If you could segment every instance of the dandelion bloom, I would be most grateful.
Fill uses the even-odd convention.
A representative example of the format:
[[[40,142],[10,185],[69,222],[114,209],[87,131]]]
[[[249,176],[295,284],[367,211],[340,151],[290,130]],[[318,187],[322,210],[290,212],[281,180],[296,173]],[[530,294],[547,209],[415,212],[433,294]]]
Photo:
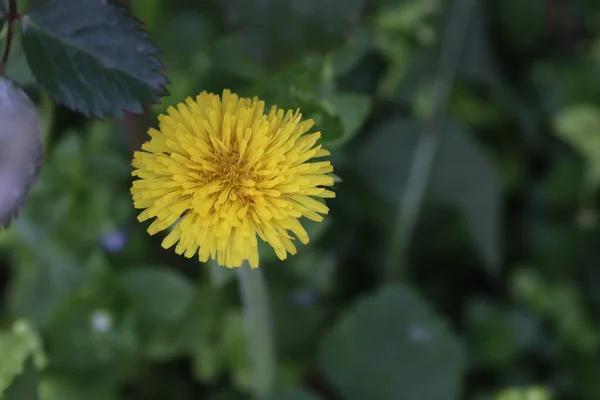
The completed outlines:
[[[140,221],[156,218],[147,230],[151,236],[174,225],[162,242],[163,248],[169,248],[176,244],[175,252],[190,258],[198,251],[200,261],[205,262],[210,258],[229,268],[238,267],[247,259],[252,268],[258,267],[259,259],[257,236],[271,246],[282,261],[289,254],[296,254],[293,235],[306,245],[310,238],[298,219],[304,217],[319,222],[329,210],[327,206],[313,197],[332,198],[336,195],[322,186],[332,186],[335,180],[327,174],[333,171],[331,162],[314,160],[331,154],[316,143],[321,136],[319,132],[309,133],[314,120],[303,120],[300,111],[285,111],[274,106],[265,114],[265,103],[257,99],[240,98],[226,89],[221,96],[202,92],[194,99],[188,98],[176,108],[170,106],[166,114],[159,116],[159,130],[149,129],[150,140],[143,144],[142,151],[135,152],[133,162],[135,180],[131,189],[135,207],[144,210],[138,217]]]

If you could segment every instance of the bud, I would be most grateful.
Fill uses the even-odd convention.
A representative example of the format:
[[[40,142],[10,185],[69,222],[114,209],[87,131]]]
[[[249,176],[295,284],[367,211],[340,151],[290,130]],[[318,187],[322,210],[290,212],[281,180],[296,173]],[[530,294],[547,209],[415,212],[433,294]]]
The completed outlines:
[[[41,167],[43,152],[41,138],[40,120],[36,108],[25,92],[8,79],[0,76],[0,228],[7,227],[23,205],[30,188],[37,179]]]

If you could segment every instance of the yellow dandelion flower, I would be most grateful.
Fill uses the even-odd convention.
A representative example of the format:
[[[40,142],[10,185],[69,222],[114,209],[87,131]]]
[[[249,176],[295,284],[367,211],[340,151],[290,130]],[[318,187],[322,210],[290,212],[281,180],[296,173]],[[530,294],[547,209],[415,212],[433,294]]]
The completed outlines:
[[[143,144],[142,151],[135,152],[133,162],[135,180],[131,189],[135,207],[144,210],[138,217],[139,221],[156,218],[147,230],[152,235],[173,226],[161,244],[166,249],[176,244],[175,251],[191,259],[198,251],[200,261],[205,262],[210,258],[229,268],[239,267],[245,259],[255,269],[259,264],[257,236],[272,246],[280,260],[297,252],[292,234],[304,244],[309,242],[308,234],[299,221],[301,217],[320,222],[329,210],[327,206],[313,197],[332,198],[336,195],[322,186],[332,186],[335,180],[327,174],[333,171],[332,163],[312,159],[331,155],[318,144],[320,132],[308,133],[314,124],[313,120],[303,120],[300,111],[285,111],[274,106],[266,114],[264,102],[257,99],[241,98],[227,90],[220,96],[202,91],[195,99],[188,98],[176,108],[169,107],[166,115],[159,116],[159,129],[149,129],[150,140]]]

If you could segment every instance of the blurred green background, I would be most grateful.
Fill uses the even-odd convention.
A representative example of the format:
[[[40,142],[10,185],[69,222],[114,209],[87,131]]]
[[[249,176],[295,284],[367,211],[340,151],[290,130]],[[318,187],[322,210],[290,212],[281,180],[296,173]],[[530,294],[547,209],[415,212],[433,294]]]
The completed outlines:
[[[160,105],[121,120],[90,120],[56,105],[38,91],[17,42],[6,73],[25,87],[39,105],[44,121],[46,154],[41,176],[16,222],[0,235],[0,390],[10,383],[5,399],[45,400],[192,399],[236,400],[249,398],[249,371],[235,273],[224,268],[182,258],[160,247],[161,236],[150,237],[137,219],[129,193],[132,152],[146,139],[145,131],[167,107],[205,90],[219,93],[225,88],[284,107],[299,107],[318,123],[339,178],[325,223],[306,225],[312,242],[283,263],[267,247],[260,251],[272,303],[278,363],[276,400],[502,400],[600,400],[600,231],[597,221],[597,189],[600,182],[600,3],[596,0],[455,0],[471,10],[453,11],[454,0],[132,0],[130,6],[160,48],[171,95]],[[396,256],[399,208],[424,130],[432,125],[439,146],[415,230],[410,230],[408,253]],[[440,101],[436,86],[441,78],[451,89],[442,118],[431,109]],[[453,75],[451,62],[439,61],[444,51],[454,52],[459,62]]]

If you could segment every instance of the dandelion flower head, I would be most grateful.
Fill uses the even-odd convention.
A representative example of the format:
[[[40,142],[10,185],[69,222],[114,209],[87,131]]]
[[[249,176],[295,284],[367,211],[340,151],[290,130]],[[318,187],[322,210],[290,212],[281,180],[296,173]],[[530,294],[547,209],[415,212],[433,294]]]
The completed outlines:
[[[296,253],[295,239],[306,245],[310,238],[300,222],[301,217],[320,222],[330,209],[316,198],[335,198],[334,192],[325,188],[333,185],[334,181],[328,174],[334,170],[329,160],[318,160],[331,154],[317,143],[321,135],[317,132],[309,132],[313,126],[313,120],[303,118],[299,111],[285,111],[274,106],[266,113],[265,103],[257,98],[241,98],[226,89],[221,96],[206,92],[168,109],[166,115],[159,116],[159,129],[149,129],[150,140],[143,144],[142,151],[135,152],[133,162],[135,180],[131,189],[135,207],[143,210],[138,217],[139,222],[155,217],[147,232],[152,235],[171,228],[162,242],[162,247],[169,248],[175,245],[175,252],[191,259],[197,252],[200,261],[205,262],[210,258],[229,268],[239,267],[246,259],[254,269],[259,266],[258,238],[268,243],[281,260]]]

